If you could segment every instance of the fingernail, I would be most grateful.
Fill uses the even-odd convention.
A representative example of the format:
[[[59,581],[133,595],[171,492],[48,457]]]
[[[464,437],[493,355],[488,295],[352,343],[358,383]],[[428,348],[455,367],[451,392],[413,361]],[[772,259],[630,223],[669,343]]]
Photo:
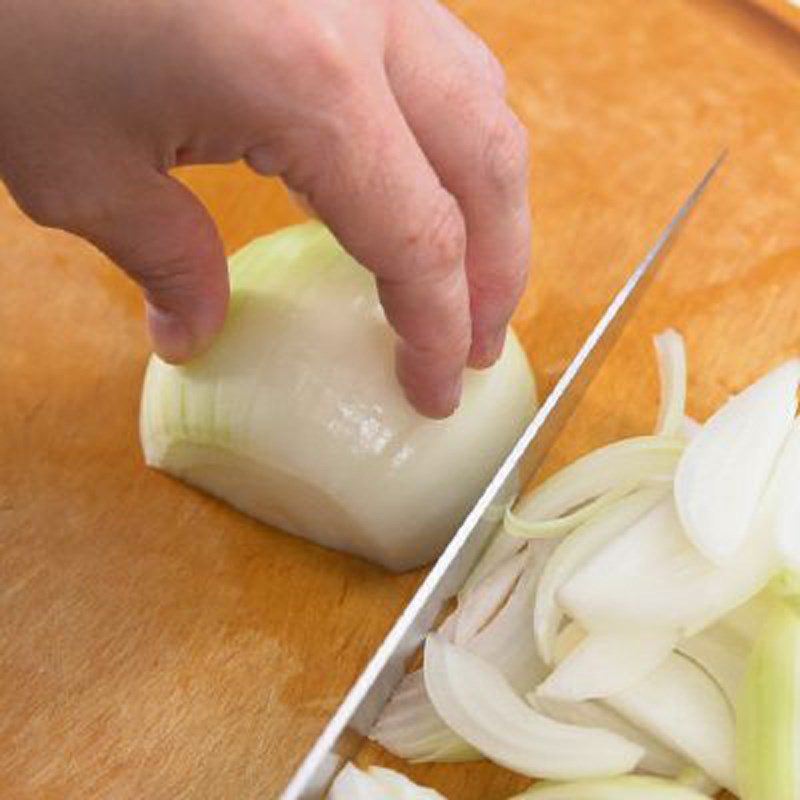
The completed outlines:
[[[436,406],[437,416],[443,418],[451,416],[458,408],[460,404],[462,392],[462,377],[460,374],[456,380],[447,384],[437,393],[436,402]]]
[[[170,363],[179,363],[185,361],[194,355],[195,345],[194,338],[185,322],[173,312],[161,309],[147,302],[147,320],[150,337],[155,351],[164,360]]]
[[[481,369],[489,367],[497,361],[501,355],[505,344],[506,331],[505,326],[497,331],[483,336],[474,343],[469,358],[469,365],[474,368]]]

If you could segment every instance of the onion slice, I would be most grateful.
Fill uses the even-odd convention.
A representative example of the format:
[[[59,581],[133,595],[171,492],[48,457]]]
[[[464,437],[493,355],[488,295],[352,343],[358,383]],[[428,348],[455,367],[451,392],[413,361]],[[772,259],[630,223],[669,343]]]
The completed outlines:
[[[668,777],[676,777],[684,773],[687,767],[686,759],[671,750],[661,742],[633,724],[601,702],[597,701],[567,702],[542,697],[533,692],[526,695],[527,702],[537,711],[557,721],[579,726],[609,730],[641,746],[645,751],[637,769],[643,772]]]
[[[660,380],[660,398],[658,420],[655,434],[670,437],[680,437],[683,429],[686,397],[687,370],[684,338],[674,330],[670,329],[654,337]]]
[[[455,617],[453,640],[456,644],[462,644],[470,640],[493,618],[508,599],[515,585],[529,560],[528,552],[523,550],[500,564],[468,592],[460,598]]]
[[[620,536],[610,542],[563,586],[558,595],[559,601],[569,614],[590,630],[613,630],[618,626],[637,629],[651,627],[676,630],[689,636],[706,627],[752,597],[767,584],[778,568],[766,514],[735,558],[722,567],[715,566],[697,552],[687,540],[679,521],[672,498],[668,497]]]
[[[791,360],[771,372],[725,403],[705,424],[699,433],[689,442],[678,466],[675,478],[675,494],[679,516],[689,538],[703,555],[719,565],[730,559],[741,549],[754,524],[758,507],[780,451],[791,429],[797,408],[797,391],[800,380],[800,360]]]
[[[796,800],[800,795],[800,618],[797,611],[781,601],[776,600],[767,618],[763,633],[749,661],[738,711],[738,750],[740,775],[743,797],[758,800]]]
[[[605,700],[610,707],[700,767],[718,783],[736,793],[735,733],[733,713],[717,685],[701,668],[682,656],[673,653],[657,670],[636,686]]]
[[[534,711],[514,691],[499,670],[465,649],[449,643],[436,634],[430,634],[426,640],[424,673],[426,688],[436,710],[449,726],[488,758],[512,770],[531,777],[571,779],[615,775],[631,771],[643,755],[642,748],[610,732],[567,725],[552,720]]]
[[[567,783],[539,783],[511,800],[708,800],[708,796],[678,782],[652,777],[633,775],[615,778]]]
[[[618,501],[578,528],[560,543],[546,563],[537,588],[534,612],[534,634],[539,653],[546,664],[552,664],[554,659],[553,649],[556,637],[564,615],[556,599],[560,587],[603,546],[628,528],[665,496],[668,490],[662,486],[639,490]]]
[[[654,629],[644,630],[627,630],[599,632],[590,632],[566,657],[537,689],[537,694],[543,697],[560,700],[577,701],[603,698],[616,694],[634,686],[651,673],[669,656],[679,638],[678,633]]]
[[[389,769],[372,766],[365,772],[349,762],[339,773],[329,791],[328,800],[446,800],[441,794],[432,789],[420,786],[401,774]]]
[[[699,633],[680,642],[676,649],[704,669],[716,682],[733,709],[737,702],[745,674],[746,664],[751,648],[748,642],[740,637],[735,630],[725,625],[724,620]]]
[[[795,421],[781,454],[782,469],[777,470],[774,478],[776,495],[774,516],[776,549],[784,565],[792,570],[800,571],[800,422]]]
[[[539,574],[552,547],[548,543],[532,547],[527,556],[528,562],[508,600],[489,623],[464,646],[500,670],[514,690],[521,693],[528,691],[538,684],[546,673],[546,668],[537,653],[530,623],[531,608]],[[406,676],[385,708],[370,734],[371,738],[394,754],[412,761],[466,761],[480,759],[481,754],[450,729],[436,712],[428,697],[421,669]],[[446,620],[439,630],[439,636],[450,639],[442,631],[452,628]]]
[[[648,481],[671,480],[683,449],[681,440],[657,436],[642,436],[622,440],[600,448],[580,458],[549,478],[530,494],[519,501],[512,515],[512,529],[533,537],[537,536],[535,523],[556,520],[609,493],[630,490]],[[525,529],[522,523],[531,523]]]

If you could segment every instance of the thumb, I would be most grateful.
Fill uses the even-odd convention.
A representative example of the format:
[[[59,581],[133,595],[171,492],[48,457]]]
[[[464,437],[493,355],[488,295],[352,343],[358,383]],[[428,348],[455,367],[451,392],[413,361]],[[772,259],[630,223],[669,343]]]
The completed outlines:
[[[214,222],[200,201],[177,180],[154,171],[126,176],[124,185],[111,188],[108,193],[113,200],[101,204],[102,213],[89,214],[70,228],[93,243],[121,267],[144,290],[150,335],[156,352],[167,362],[181,362],[199,354],[209,345],[222,326],[226,311],[229,291],[227,267],[223,247]]]

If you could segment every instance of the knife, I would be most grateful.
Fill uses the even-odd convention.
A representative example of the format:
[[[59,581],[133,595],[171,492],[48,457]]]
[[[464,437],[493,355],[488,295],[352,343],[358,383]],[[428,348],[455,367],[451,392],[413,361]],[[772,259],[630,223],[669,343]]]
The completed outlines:
[[[342,763],[355,756],[362,742],[405,673],[407,660],[415,653],[446,604],[460,589],[498,525],[497,508],[531,478],[579,401],[669,250],[677,234],[726,156],[724,151],[708,170],[615,297],[472,509],[310,751],[282,795],[282,800],[320,800]]]

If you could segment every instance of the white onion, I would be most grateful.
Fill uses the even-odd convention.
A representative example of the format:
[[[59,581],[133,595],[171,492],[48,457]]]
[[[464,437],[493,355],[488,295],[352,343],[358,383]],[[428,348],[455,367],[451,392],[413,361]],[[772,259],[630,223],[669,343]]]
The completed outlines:
[[[605,700],[610,707],[700,767],[718,783],[731,791],[736,792],[735,730],[733,713],[716,683],[698,666],[680,655],[672,655],[656,670],[634,687]]]
[[[568,783],[548,783],[538,784],[511,800],[707,800],[708,796],[677,782],[642,776],[624,776],[616,778]]]
[[[537,695],[558,700],[577,701],[604,698],[630,688],[653,672],[670,654],[679,638],[676,632],[652,628],[644,630],[627,630],[591,632],[576,646],[537,689]]]
[[[184,366],[170,366],[154,356],[147,370],[142,400],[141,433],[146,462],[208,491],[258,519],[332,547],[361,555],[398,571],[430,561],[442,549],[533,414],[535,388],[525,355],[512,332],[499,362],[487,371],[467,371],[461,408],[449,419],[438,422],[421,417],[407,403],[393,373],[393,336],[385,320],[371,275],[350,258],[321,224],[312,221],[254,241],[230,259],[232,303],[222,334],[207,353]]]
[[[401,774],[389,769],[378,767],[371,767],[365,772],[349,762],[339,773],[328,794],[328,800],[445,800],[441,794],[431,789],[417,785]]]
[[[792,360],[769,373],[724,404],[704,425],[688,444],[678,466],[675,478],[675,493],[678,512],[688,537],[703,555],[717,563],[730,559],[741,549],[755,522],[759,504],[781,449],[791,429],[797,408],[797,391],[800,380],[800,361]]]
[[[681,435],[684,426],[687,374],[685,344],[682,336],[675,331],[670,329],[655,337],[655,344],[660,380],[660,398],[658,420],[656,427],[656,433],[664,436],[677,437]]]
[[[474,654],[431,633],[426,642],[424,672],[427,691],[437,712],[450,727],[487,757],[508,768],[530,777],[563,778],[606,776],[625,773],[633,768],[644,753],[640,747],[611,732],[559,723],[534,711],[514,691],[499,671]]]

